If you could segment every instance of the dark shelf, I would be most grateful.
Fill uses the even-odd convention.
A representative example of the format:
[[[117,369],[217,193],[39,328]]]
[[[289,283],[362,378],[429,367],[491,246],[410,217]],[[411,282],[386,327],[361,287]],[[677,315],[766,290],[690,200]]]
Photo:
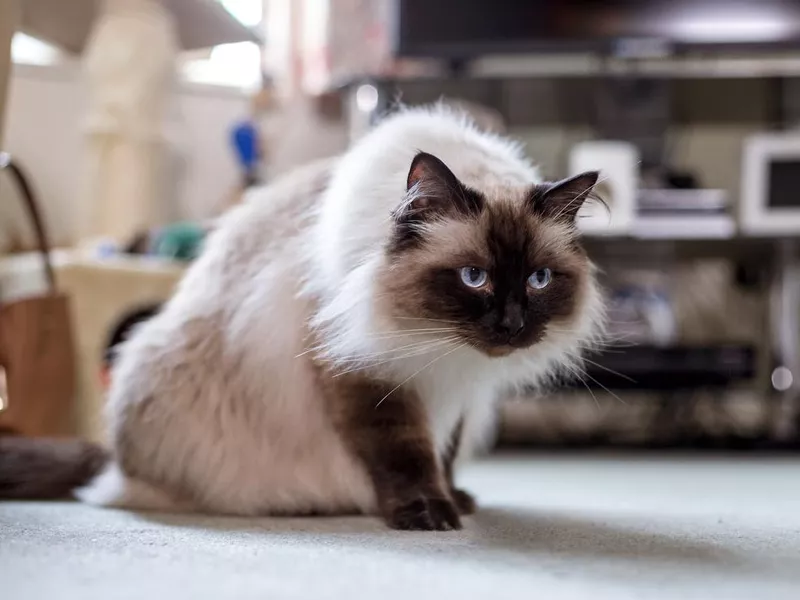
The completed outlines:
[[[583,368],[589,375],[584,382],[591,388],[607,388],[613,390],[674,391],[707,388],[722,388],[754,379],[756,372],[757,353],[753,346],[737,344],[722,344],[702,346],[675,346],[663,348],[641,345],[616,348],[611,352],[587,354],[588,361]],[[585,389],[581,381],[567,382],[566,387]]]

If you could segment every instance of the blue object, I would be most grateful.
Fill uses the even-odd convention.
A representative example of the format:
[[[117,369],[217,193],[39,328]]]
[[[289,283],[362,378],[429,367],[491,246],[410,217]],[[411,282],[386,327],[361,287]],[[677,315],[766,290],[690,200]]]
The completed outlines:
[[[242,166],[245,173],[250,175],[256,169],[260,158],[258,135],[258,131],[256,125],[251,121],[245,121],[235,126],[232,133],[232,141],[239,161]]]

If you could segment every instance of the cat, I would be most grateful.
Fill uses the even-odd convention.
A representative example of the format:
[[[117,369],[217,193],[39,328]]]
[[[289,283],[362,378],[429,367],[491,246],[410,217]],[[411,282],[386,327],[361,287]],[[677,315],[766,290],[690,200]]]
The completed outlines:
[[[98,474],[75,494],[87,503],[136,509],[181,510],[241,515],[376,513],[393,529],[458,530],[462,516],[476,510],[473,496],[454,485],[454,462],[474,450],[491,426],[497,400],[515,386],[539,383],[578,364],[581,351],[602,335],[603,305],[593,266],[580,244],[575,215],[596,185],[599,173],[589,172],[558,182],[544,182],[516,143],[478,130],[465,115],[441,107],[404,109],[388,117],[339,158],[312,164],[254,193],[224,216],[164,309],[140,327],[120,349],[106,405],[112,455]],[[9,489],[13,451],[0,456],[0,494]]]

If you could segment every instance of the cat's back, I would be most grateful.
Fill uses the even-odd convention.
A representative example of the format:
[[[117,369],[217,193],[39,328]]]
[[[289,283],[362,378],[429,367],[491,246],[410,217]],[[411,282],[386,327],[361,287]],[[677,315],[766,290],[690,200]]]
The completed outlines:
[[[152,383],[156,380],[151,375],[166,365],[187,360],[187,340],[193,337],[216,341],[217,351],[224,346],[243,348],[252,345],[259,348],[259,357],[266,342],[274,342],[273,348],[294,347],[300,337],[300,325],[306,317],[305,306],[295,300],[303,258],[297,250],[307,229],[314,220],[321,192],[329,178],[335,159],[314,163],[284,176],[267,186],[251,191],[238,206],[231,209],[216,222],[198,259],[190,265],[174,294],[157,315],[142,325],[122,348],[116,370],[134,380],[143,377]],[[118,388],[127,393],[129,385],[112,386],[112,404]],[[212,364],[221,359],[204,357],[204,362]],[[201,370],[206,367],[198,364],[193,366]],[[205,343],[205,349],[214,345]]]
[[[303,234],[314,221],[318,212],[320,196],[327,186],[339,160],[334,158],[313,162],[281,176],[270,184],[250,191],[244,198],[242,204],[223,216],[219,223],[219,240],[210,239],[208,250],[213,253],[215,249],[214,245],[244,247],[253,252],[266,248],[284,246],[286,242]]]
[[[225,303],[232,296],[241,296],[264,272],[282,266],[288,269],[296,269],[302,257],[295,249],[304,244],[303,237],[315,221],[319,208],[320,196],[328,183],[338,159],[325,159],[302,167],[282,176],[264,187],[254,189],[246,194],[241,204],[231,209],[216,222],[200,257],[189,269],[171,303],[180,304],[193,300],[206,309],[211,309],[214,304]]]

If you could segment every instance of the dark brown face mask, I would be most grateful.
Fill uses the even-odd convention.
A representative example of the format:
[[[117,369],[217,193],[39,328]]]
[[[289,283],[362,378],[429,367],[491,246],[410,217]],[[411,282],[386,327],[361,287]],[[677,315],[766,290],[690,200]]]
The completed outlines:
[[[586,199],[592,196],[599,173],[589,172],[561,181],[538,184],[526,189],[508,190],[514,197],[488,199],[481,193],[464,185],[443,162],[430,154],[420,153],[412,161],[407,183],[408,198],[394,213],[395,230],[387,248],[393,276],[384,279],[401,316],[446,321],[466,341],[489,355],[499,356],[533,345],[542,339],[550,322],[570,320],[578,309],[577,300],[588,276],[589,262],[577,240],[576,215]]]

